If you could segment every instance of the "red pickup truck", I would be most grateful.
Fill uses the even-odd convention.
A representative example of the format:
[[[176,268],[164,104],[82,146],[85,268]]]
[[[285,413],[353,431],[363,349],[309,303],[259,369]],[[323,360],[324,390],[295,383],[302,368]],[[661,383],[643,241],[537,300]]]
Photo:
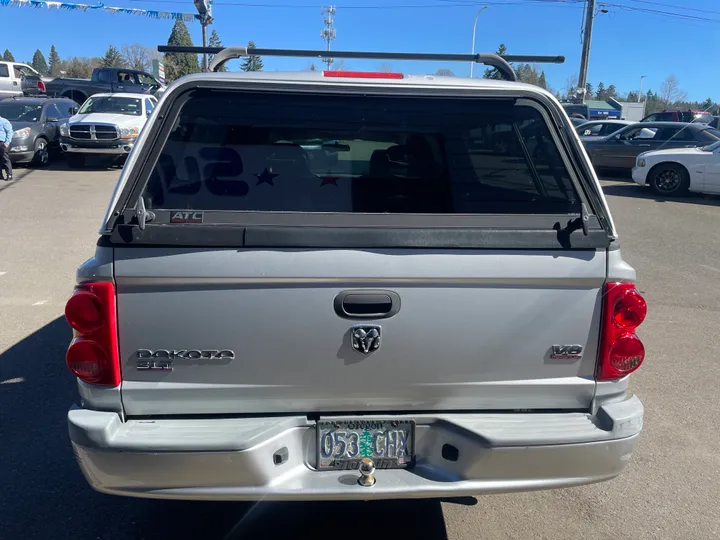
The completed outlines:
[[[641,120],[641,122],[657,122],[662,121],[683,122],[711,123],[714,118],[710,112],[698,110],[689,110],[685,111],[675,110],[666,110],[666,111],[655,113],[648,116]]]

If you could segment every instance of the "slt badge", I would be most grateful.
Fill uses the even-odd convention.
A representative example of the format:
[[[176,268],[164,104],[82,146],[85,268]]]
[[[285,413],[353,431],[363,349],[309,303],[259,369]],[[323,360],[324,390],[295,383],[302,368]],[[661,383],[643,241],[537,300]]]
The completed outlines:
[[[363,354],[367,355],[379,349],[381,342],[381,327],[378,325],[358,325],[351,328],[351,340],[353,349]]]

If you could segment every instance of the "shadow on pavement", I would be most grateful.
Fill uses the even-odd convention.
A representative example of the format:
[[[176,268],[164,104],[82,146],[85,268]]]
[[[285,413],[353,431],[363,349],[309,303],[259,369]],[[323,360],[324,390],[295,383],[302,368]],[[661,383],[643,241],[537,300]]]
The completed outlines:
[[[657,195],[649,188],[638,185],[634,183],[603,185],[603,192],[607,195],[646,199],[654,200],[658,202],[673,202],[712,206],[720,206],[720,196],[710,195],[690,194],[684,197],[664,197]]]
[[[77,398],[75,380],[64,366],[64,351],[71,338],[71,332],[63,317],[59,317],[0,354],[0,381],[9,381],[0,385],[0,464],[2,468],[0,492],[0,537],[9,540],[163,540],[235,540],[243,538],[272,538],[306,536],[389,539],[406,538],[443,539],[447,537],[440,501],[415,501],[296,503],[231,503],[147,500],[116,497],[98,493],[89,488],[74,460],[66,429],[66,411]]]

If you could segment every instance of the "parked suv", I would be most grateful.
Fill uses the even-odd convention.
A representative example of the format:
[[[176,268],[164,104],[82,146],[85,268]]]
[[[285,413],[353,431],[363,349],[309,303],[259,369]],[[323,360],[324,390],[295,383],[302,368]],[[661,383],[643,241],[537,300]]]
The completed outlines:
[[[614,226],[600,186],[566,113],[553,95],[533,85],[504,81],[380,73],[309,72],[305,73],[204,73],[184,77],[169,87],[128,160],[109,205],[94,257],[79,267],[75,292],[66,305],[66,317],[75,331],[66,362],[77,378],[82,402],[67,414],[74,452],[90,484],[102,492],[143,497],[205,499],[369,499],[454,496],[572,486],[614,478],[627,465],[642,426],[643,406],[628,390],[628,375],[639,367],[646,353],[635,331],[645,317],[646,304],[634,284],[635,271],[622,260]],[[517,139],[501,154],[494,149],[494,133],[513,132]]]
[[[78,104],[68,99],[49,99],[45,97],[23,97],[7,99],[0,101],[0,116],[10,121],[14,130],[13,136],[9,150],[10,159],[14,163],[31,163],[36,166],[44,166],[48,164],[52,156],[60,152],[59,139],[59,125],[64,122],[77,111]]]

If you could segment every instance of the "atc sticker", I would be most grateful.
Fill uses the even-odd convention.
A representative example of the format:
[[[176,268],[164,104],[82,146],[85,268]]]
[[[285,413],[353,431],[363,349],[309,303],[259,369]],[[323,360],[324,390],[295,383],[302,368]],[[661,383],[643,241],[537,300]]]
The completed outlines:
[[[181,211],[177,211],[172,213],[170,220],[170,223],[203,223],[203,212]]]

